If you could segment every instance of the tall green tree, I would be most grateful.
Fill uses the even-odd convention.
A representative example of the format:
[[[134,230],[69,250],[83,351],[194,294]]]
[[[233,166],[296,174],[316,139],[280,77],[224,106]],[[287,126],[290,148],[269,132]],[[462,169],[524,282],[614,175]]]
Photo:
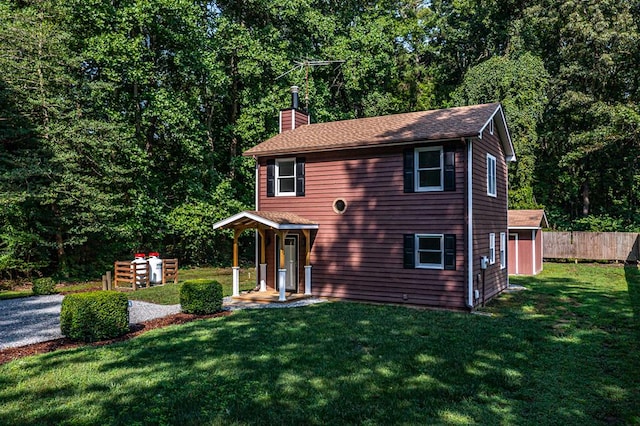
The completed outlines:
[[[509,125],[510,132],[516,153],[517,162],[509,165],[509,208],[536,208],[540,207],[534,196],[536,156],[539,150],[538,139],[538,130],[547,101],[546,93],[548,86],[549,76],[541,59],[528,52],[516,57],[506,56],[495,56],[482,63],[471,68],[466,74],[462,83],[453,94],[453,102],[458,105],[465,105],[492,102],[502,102]]]
[[[638,70],[639,61],[638,2],[623,2],[603,0],[587,2],[561,1],[542,1],[524,11],[522,37],[528,45],[537,47],[552,77],[541,139],[540,161],[537,166],[540,184],[537,189],[538,200],[549,207],[553,220],[567,225],[580,217],[580,223],[598,222],[604,224],[601,229],[622,229],[637,226],[638,188],[638,171],[636,158],[640,155],[636,136],[638,125],[637,116],[628,112],[638,110],[639,97]],[[596,217],[612,217],[603,222]]]

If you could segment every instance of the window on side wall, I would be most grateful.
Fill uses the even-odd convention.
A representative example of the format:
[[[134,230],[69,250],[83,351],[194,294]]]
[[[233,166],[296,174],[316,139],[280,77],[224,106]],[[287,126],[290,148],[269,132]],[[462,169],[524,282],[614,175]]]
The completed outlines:
[[[305,158],[285,158],[283,159],[267,160],[267,186],[266,191],[268,197],[281,196],[304,196],[305,192]]]
[[[490,154],[487,154],[487,194],[490,196],[497,197],[497,190],[496,167],[496,157]]]
[[[501,234],[500,232],[500,265],[501,269],[507,268],[506,267],[506,233],[502,232]]]
[[[490,233],[489,236],[489,263],[491,264],[495,264],[496,255],[495,244],[495,233]]]

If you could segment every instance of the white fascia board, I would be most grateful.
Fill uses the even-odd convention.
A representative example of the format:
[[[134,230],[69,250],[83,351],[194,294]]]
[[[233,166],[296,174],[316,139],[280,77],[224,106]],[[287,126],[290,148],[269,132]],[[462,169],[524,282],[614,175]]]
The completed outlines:
[[[509,226],[508,229],[511,230],[537,230],[542,228],[540,227],[530,227],[522,226],[518,227],[514,226]]]
[[[251,213],[245,211],[236,214],[228,218],[218,222],[213,225],[213,230],[218,229],[234,222],[237,220],[245,218],[253,220],[273,228],[277,228],[278,224],[261,217],[255,215]]]
[[[305,230],[303,229],[311,230],[315,230],[319,229],[319,225],[315,224],[278,224],[277,227],[273,227],[276,229],[283,230]]]
[[[480,139],[482,139],[482,135],[484,131],[499,112],[499,118],[496,124],[496,128],[499,134],[500,141],[503,141],[503,148],[505,152],[505,158],[507,162],[515,162],[516,158],[515,151],[511,137],[507,127],[506,120],[501,104],[500,103],[494,112],[485,123],[480,130],[478,134]]]

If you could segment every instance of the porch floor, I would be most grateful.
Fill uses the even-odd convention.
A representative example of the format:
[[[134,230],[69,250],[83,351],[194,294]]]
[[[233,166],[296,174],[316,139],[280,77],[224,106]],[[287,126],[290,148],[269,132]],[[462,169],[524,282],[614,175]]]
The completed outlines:
[[[284,304],[296,301],[313,297],[312,295],[305,295],[302,293],[285,292],[286,301],[279,301],[279,292],[269,290],[265,292],[256,291],[252,290],[253,291],[244,292],[237,296],[233,296],[232,300],[240,303],[244,302],[259,303],[282,303]]]

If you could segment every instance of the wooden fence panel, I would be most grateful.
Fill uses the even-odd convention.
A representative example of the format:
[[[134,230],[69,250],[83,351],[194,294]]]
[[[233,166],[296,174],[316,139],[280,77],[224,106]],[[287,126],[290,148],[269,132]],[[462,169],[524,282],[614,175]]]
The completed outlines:
[[[608,232],[579,232],[544,232],[544,258],[599,260],[638,261],[640,257],[639,245],[640,233]]]

